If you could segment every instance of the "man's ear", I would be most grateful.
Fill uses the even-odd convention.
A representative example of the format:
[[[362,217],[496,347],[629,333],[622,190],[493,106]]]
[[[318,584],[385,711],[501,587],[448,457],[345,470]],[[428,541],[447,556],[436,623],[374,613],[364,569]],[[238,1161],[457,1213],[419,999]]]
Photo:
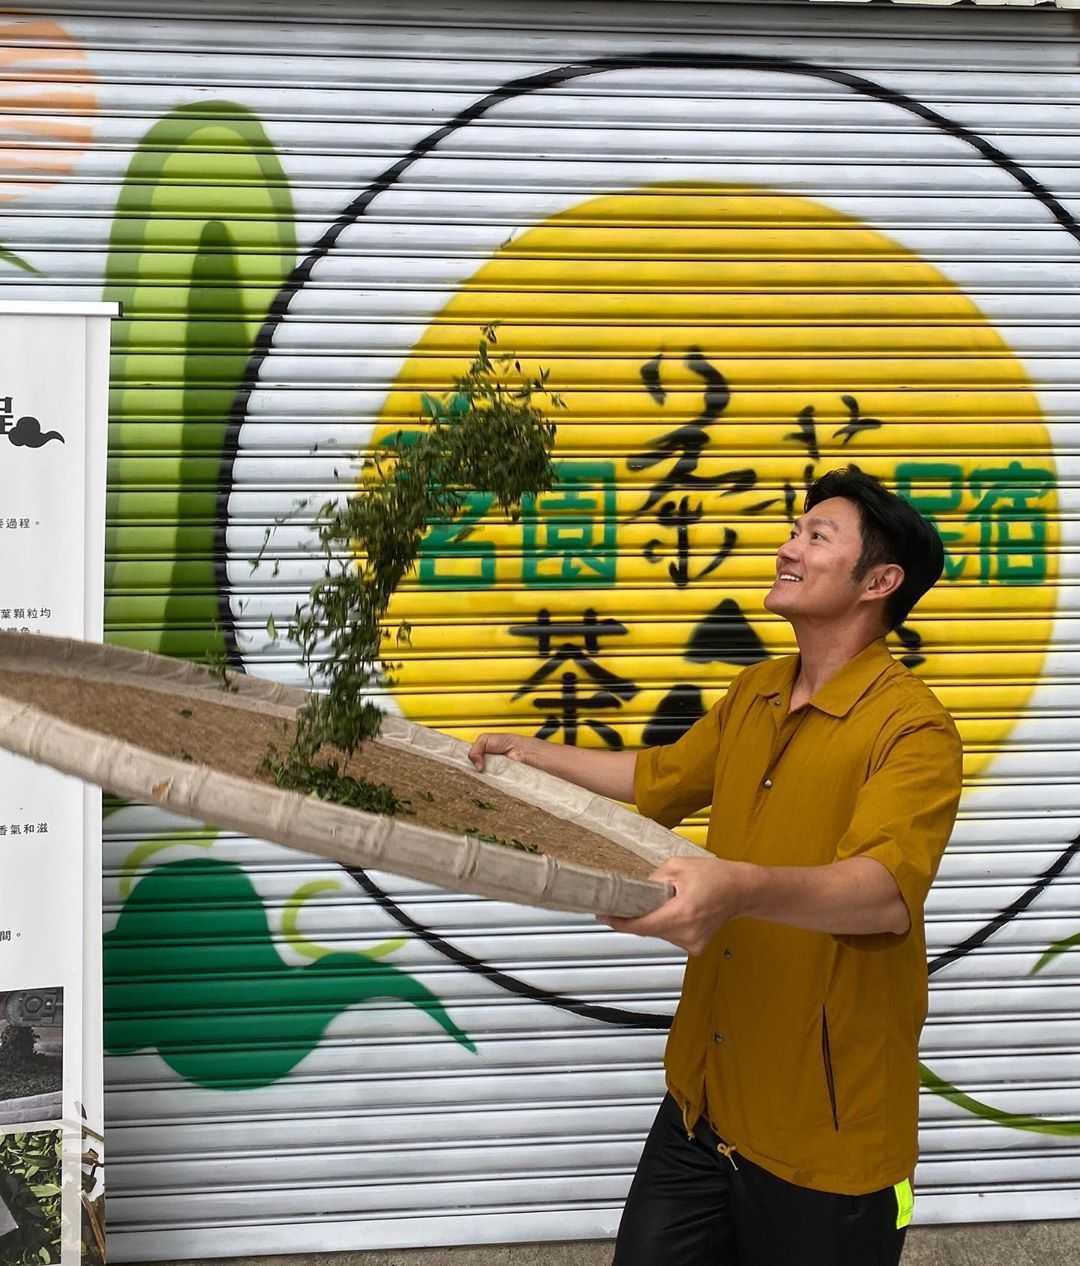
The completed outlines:
[[[899,564],[889,563],[872,568],[864,582],[865,587],[862,596],[864,600],[882,600],[887,598],[897,590],[903,582],[905,574],[903,569]]]

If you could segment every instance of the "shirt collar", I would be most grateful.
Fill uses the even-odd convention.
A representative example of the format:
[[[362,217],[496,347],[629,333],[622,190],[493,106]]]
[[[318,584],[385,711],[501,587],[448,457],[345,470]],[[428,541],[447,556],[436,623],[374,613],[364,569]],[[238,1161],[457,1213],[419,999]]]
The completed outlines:
[[[844,717],[885,670],[895,663],[882,637],[873,641],[843,666],[811,699],[809,705],[834,717]],[[779,697],[788,705],[799,667],[799,655],[793,655],[773,662],[762,674],[756,693],[765,697]]]

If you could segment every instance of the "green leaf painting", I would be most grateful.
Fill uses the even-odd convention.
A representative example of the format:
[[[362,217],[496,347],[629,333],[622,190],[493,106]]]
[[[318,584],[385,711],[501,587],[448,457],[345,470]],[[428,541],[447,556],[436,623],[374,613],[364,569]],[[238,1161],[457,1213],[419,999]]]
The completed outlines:
[[[259,329],[278,290],[294,265],[296,250],[293,204],[287,178],[259,119],[240,105],[220,100],[185,106],[163,117],[146,134],[128,168],[111,232],[104,298],[123,304],[123,319],[114,326],[107,552],[106,636],[114,643],[197,658],[224,645],[218,627],[218,488],[230,410]]]
[[[20,257],[6,248],[0,248],[0,262],[10,265],[22,271],[32,274],[38,274],[38,270]]]
[[[1080,933],[1076,933],[1053,944],[1043,954],[1031,970],[1030,975],[1035,975],[1041,971],[1059,956],[1072,950],[1080,947]]]
[[[1008,1112],[976,1099],[944,1079],[924,1064],[920,1064],[920,1079],[923,1086],[966,1112],[992,1124],[1024,1132],[1069,1137],[1080,1136],[1080,1121],[1064,1119],[1058,1120]]]
[[[236,1090],[268,1086],[286,1076],[318,1045],[329,1022],[349,1006],[381,999],[403,1002],[421,1009],[453,1040],[472,1053],[476,1047],[427,987],[404,971],[360,952],[330,952],[300,967],[284,963],[274,944],[263,904],[243,868],[223,860],[197,858],[158,865],[137,884],[124,905],[115,928],[103,938],[106,990],[105,1047],[108,1054],[127,1055],[154,1049],[179,1076],[202,1087]]]

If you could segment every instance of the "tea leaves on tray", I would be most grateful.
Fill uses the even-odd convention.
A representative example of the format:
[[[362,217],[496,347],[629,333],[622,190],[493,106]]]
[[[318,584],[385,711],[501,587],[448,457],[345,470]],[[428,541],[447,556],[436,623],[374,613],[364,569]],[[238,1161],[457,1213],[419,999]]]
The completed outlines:
[[[496,844],[532,854],[540,854],[543,850],[530,842],[524,842],[516,837],[506,838],[493,833],[483,831],[475,827],[464,827],[452,825],[445,827],[448,831],[471,838],[475,838],[482,842]]]
[[[271,774],[282,789],[302,792],[333,803],[374,813],[390,816],[412,812],[409,800],[399,799],[391,787],[342,774],[335,762],[331,761],[324,765],[302,762],[295,759],[291,753],[279,760],[274,751],[265,757],[259,769]]]

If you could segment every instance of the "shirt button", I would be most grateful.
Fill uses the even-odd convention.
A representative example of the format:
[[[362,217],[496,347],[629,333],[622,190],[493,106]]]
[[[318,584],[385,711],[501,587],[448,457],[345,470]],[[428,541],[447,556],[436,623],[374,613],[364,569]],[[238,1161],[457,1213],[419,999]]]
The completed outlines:
[[[733,952],[731,948],[728,947],[723,949],[723,959],[729,960],[733,958]]]
[[[781,703],[781,699],[775,697],[771,700],[774,707],[779,707]]]
[[[763,782],[762,786],[766,789],[771,789],[773,785],[773,779],[766,777]]]
[[[725,1034],[717,1032],[713,1034],[713,1039],[714,1043],[718,1044],[722,1044],[725,1040]]]

